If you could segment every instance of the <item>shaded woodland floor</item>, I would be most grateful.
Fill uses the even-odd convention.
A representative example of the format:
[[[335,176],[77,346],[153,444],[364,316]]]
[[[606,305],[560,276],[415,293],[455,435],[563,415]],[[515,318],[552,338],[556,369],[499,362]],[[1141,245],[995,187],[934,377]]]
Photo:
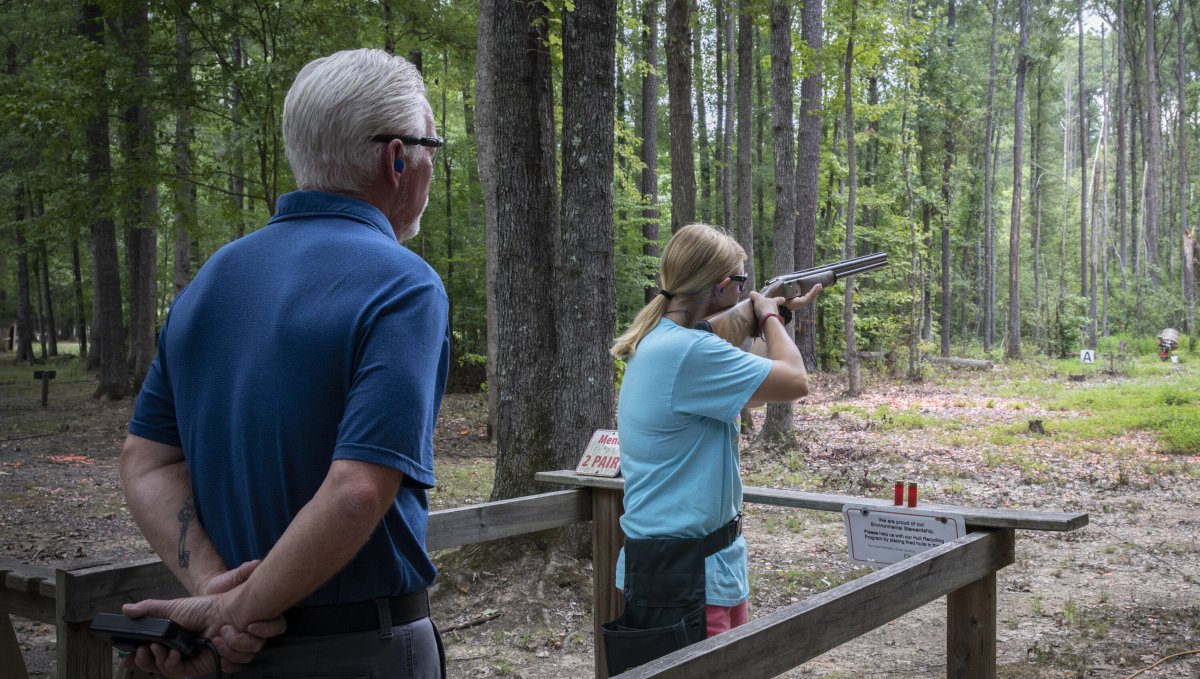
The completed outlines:
[[[1071,534],[1018,533],[1016,563],[999,573],[998,653],[1001,677],[1126,677],[1171,654],[1200,648],[1200,585],[1195,564],[1200,553],[1200,450],[1164,455],[1152,433],[1133,431],[1083,442],[1063,432],[1087,413],[1048,408],[1040,397],[1023,395],[1013,369],[1001,365],[989,373],[931,373],[918,385],[871,377],[861,398],[843,398],[841,377],[816,375],[814,393],[796,408],[796,448],[760,448],[744,433],[742,467],[747,485],[883,497],[897,478],[920,482],[922,500],[951,504],[1090,513],[1090,525]],[[26,563],[49,564],[131,560],[151,554],[124,508],[115,463],[132,403],[100,403],[89,398],[93,382],[69,360],[61,360],[46,409],[27,369],[2,368],[0,387],[0,555]],[[451,550],[434,555],[442,571],[433,597],[435,617],[445,633],[452,677],[582,678],[591,675],[591,563],[550,555],[525,544],[489,548],[487,555]],[[751,551],[752,612],[765,613],[861,575],[846,559],[845,532],[839,515],[746,505],[746,532]],[[945,677],[945,604],[936,601],[786,674],[791,677]],[[486,422],[480,395],[447,395],[437,438],[439,489],[430,495],[434,509],[487,501],[495,453],[484,437]],[[54,629],[16,619],[18,636],[33,677],[53,677]],[[1200,653],[1168,661],[1139,677],[1200,677]],[[1095,374],[1082,384],[1049,372],[1038,379],[1085,390],[1128,378]],[[1158,379],[1192,381],[1197,373],[1181,370]],[[1027,422],[1042,419],[1047,435],[1029,433]]]

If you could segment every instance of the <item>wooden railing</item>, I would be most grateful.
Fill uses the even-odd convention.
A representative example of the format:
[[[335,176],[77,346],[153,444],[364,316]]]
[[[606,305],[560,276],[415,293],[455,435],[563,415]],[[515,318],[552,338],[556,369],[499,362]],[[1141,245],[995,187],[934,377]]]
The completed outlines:
[[[90,622],[98,612],[118,612],[122,604],[148,598],[172,598],[184,595],[184,590],[158,558],[152,558],[130,563],[89,565],[84,567],[51,569],[45,566],[29,566],[7,561],[0,562],[0,640],[0,679],[29,679],[9,615],[55,625],[57,638],[56,661],[59,679],[110,679],[113,675],[112,646],[105,640],[89,633]],[[575,489],[434,512],[430,515],[426,543],[431,551],[466,545],[571,525],[591,519],[590,493],[585,489]]]
[[[1036,512],[974,508],[922,503],[921,508],[962,515],[970,532],[963,537],[797,603],[756,618],[749,623],[619,675],[620,679],[727,677],[750,679],[773,677],[943,596],[947,596],[947,677],[985,679],[996,677],[996,571],[1014,562],[1015,530],[1072,531],[1088,524],[1086,513]],[[622,539],[619,525],[624,487],[623,479],[580,476],[571,471],[537,473],[537,481],[592,489],[594,566],[593,603],[596,678],[607,678],[600,624],[619,615],[622,600],[614,585],[615,566]],[[889,500],[745,487],[744,502],[841,513],[844,504],[892,507]]]
[[[948,661],[950,677],[995,677],[996,571],[1014,560],[1014,529],[1066,531],[1087,525],[1087,515],[978,509],[929,504],[921,506],[962,514],[972,534],[808,599],[760,617],[745,625],[620,675],[624,679],[639,677],[771,677],[942,596],[948,596]],[[99,612],[117,611],[123,603],[149,598],[170,598],[184,594],[179,584],[158,558],[129,563],[53,569],[0,562],[0,679],[28,679],[8,614],[56,625],[58,677],[66,679],[112,679],[112,647],[87,631],[90,620]],[[538,473],[537,480],[573,487],[562,491],[433,512],[428,522],[427,549],[434,551],[562,527],[593,519],[593,617],[596,628],[619,613],[622,598],[614,586],[616,558],[623,539],[619,528],[623,491],[622,480],[579,477],[568,471]],[[747,487],[743,493],[746,502],[839,512],[845,502],[891,506],[878,500]],[[595,635],[596,677],[606,677],[601,637]]]

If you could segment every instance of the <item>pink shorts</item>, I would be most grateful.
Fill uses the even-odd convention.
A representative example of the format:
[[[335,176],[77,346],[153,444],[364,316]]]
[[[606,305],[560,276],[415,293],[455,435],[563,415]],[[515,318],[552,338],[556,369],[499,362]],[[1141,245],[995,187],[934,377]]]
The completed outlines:
[[[711,637],[723,632],[728,631],[734,627],[745,625],[748,621],[748,599],[734,606],[729,607],[706,605],[707,636]]]

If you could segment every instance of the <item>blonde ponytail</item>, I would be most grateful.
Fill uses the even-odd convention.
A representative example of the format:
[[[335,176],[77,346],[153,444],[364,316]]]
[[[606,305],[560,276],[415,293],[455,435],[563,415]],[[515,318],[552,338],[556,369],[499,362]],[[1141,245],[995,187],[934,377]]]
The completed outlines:
[[[627,360],[634,354],[640,341],[656,327],[667,308],[668,300],[664,295],[658,294],[641,310],[627,330],[614,341],[610,353],[618,359]]]
[[[709,294],[712,285],[733,273],[746,259],[745,251],[733,238],[716,228],[705,224],[693,223],[682,227],[673,235],[663,252],[661,270],[662,287],[673,297],[688,297],[699,294]],[[659,294],[644,307],[627,330],[615,340],[609,352],[616,358],[627,360],[634,354],[640,341],[653,330],[666,312],[669,300],[664,294]]]

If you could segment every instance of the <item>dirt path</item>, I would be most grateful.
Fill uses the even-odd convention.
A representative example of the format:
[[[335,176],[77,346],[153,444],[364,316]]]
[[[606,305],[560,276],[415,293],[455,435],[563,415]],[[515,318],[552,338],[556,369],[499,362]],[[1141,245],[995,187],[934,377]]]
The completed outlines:
[[[1200,456],[1164,456],[1155,451],[1153,438],[1134,434],[1080,451],[1054,437],[1053,422],[1073,414],[1045,411],[1029,399],[997,399],[978,387],[871,383],[868,396],[841,400],[835,378],[823,376],[796,416],[803,453],[758,449],[744,436],[743,468],[747,485],[886,497],[895,478],[920,481],[922,500],[951,504],[1089,513],[1090,525],[1073,533],[1018,533],[1016,563],[999,573],[998,657],[1002,677],[1088,677],[1122,679],[1170,654],[1200,648],[1199,512]],[[131,404],[91,402],[86,379],[66,377],[53,387],[51,407],[43,411],[23,384],[0,386],[0,555],[28,563],[49,564],[97,560],[128,560],[150,555],[123,506],[114,462]],[[591,676],[590,563],[549,558],[531,549],[507,556],[489,568],[469,568],[458,551],[437,554],[442,573],[434,598],[435,614],[445,633],[452,677],[520,677],[542,679]],[[859,576],[846,559],[844,530],[839,515],[748,505],[746,528],[752,556],[752,612],[767,612]],[[795,677],[945,677],[945,604],[936,601],[785,675]],[[477,396],[448,396],[439,437],[439,459],[447,466],[487,466],[493,451],[470,432],[482,430]],[[53,628],[14,620],[32,677],[53,677]],[[1020,435],[999,445],[974,435],[988,426],[1045,419],[1050,436]],[[1140,678],[1200,677],[1200,655],[1188,655],[1141,674]]]

